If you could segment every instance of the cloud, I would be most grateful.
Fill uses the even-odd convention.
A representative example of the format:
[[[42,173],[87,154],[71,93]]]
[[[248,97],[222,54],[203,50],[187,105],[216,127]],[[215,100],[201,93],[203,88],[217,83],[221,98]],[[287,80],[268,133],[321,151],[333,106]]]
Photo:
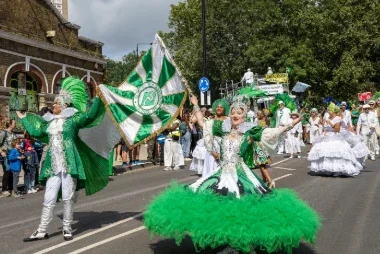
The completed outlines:
[[[69,0],[69,21],[80,26],[79,34],[86,37],[106,43],[103,47],[103,54],[114,59],[120,60],[122,56],[136,49],[136,43],[148,43],[152,41],[156,32],[160,30],[168,31],[168,18],[171,4],[176,4],[180,0]],[[150,45],[139,45],[139,49],[146,49]]]

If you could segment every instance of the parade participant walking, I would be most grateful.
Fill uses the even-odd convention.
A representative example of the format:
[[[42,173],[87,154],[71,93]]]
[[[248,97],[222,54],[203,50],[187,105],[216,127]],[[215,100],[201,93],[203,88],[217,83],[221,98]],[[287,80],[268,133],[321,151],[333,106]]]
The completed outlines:
[[[321,127],[321,118],[316,114],[318,114],[318,110],[315,108],[314,108],[309,112],[311,113],[311,117],[309,118],[310,132],[310,143],[312,144],[320,137],[322,125]]]
[[[364,112],[359,115],[358,121],[356,130],[358,134],[360,134],[363,138],[366,145],[370,152],[370,158],[371,160],[375,160],[376,138],[375,128],[377,123],[377,118],[374,114],[370,112],[370,106],[366,104],[362,107]]]
[[[355,176],[359,174],[362,166],[357,160],[356,156],[353,152],[349,143],[341,137],[340,133],[342,118],[336,115],[340,113],[340,108],[331,102],[328,108],[329,117],[324,121],[324,131],[322,134],[320,139],[315,142],[308,155],[308,159],[311,163],[311,171],[322,174],[337,176]]]
[[[357,125],[358,119],[361,113],[360,110],[361,109],[359,106],[359,110],[354,103],[353,105],[352,103],[351,108],[351,112],[352,126],[355,131],[356,131],[356,127]]]
[[[293,158],[293,155],[296,154],[298,158],[301,158],[301,139],[303,131],[302,121],[301,123],[297,123],[292,129],[286,132],[287,138],[287,142],[288,150],[290,154],[290,158]],[[300,115],[297,110],[296,110],[291,113],[291,119],[288,121],[292,122],[295,119],[299,117],[300,117]],[[302,118],[304,118],[303,115]]]
[[[214,121],[204,124],[202,115],[199,111],[197,98],[191,98],[199,125],[204,126],[206,145],[207,149],[215,159],[220,161],[220,166],[215,173],[206,178],[202,178],[187,187],[174,184],[154,199],[148,207],[144,215],[144,223],[148,230],[156,234],[175,239],[178,244],[188,235],[197,247],[202,248],[209,246],[215,248],[228,245],[234,249],[245,252],[249,252],[256,248],[272,252],[282,249],[290,252],[292,248],[298,247],[301,240],[314,242],[319,226],[319,218],[316,212],[290,190],[280,189],[270,190],[248,167],[253,164],[254,141],[261,142],[265,149],[272,151],[277,147],[279,135],[299,122],[300,118],[296,119],[291,125],[287,125],[277,128],[269,128],[263,129],[258,126],[252,128],[252,123],[244,122],[247,112],[247,102],[238,97],[231,107],[229,118],[223,121]],[[213,148],[213,140],[216,135],[220,137],[221,153],[215,152]]]
[[[94,125],[93,121],[97,118],[100,105],[100,100],[97,96],[93,101],[91,108],[86,113],[87,95],[84,84],[81,80],[70,77],[63,80],[60,93],[55,99],[53,107],[53,114],[46,115],[42,118],[33,114],[24,114],[17,112],[18,117],[21,119],[24,126],[31,136],[38,138],[48,143],[48,151],[40,175],[40,180],[46,183],[46,190],[44,198],[41,220],[38,229],[29,237],[23,241],[31,241],[49,238],[47,230],[48,225],[53,218],[53,210],[57,200],[59,190],[62,189],[63,211],[63,228],[62,232],[65,240],[71,240],[73,237],[71,226],[73,219],[73,206],[76,189],[86,188],[86,195],[91,195],[104,188],[108,183],[108,160],[103,161],[97,154],[78,137],[79,129],[86,128]]]
[[[343,101],[341,104],[341,110],[342,120],[347,124],[345,125],[341,125],[341,130],[347,130],[347,126],[352,126],[352,122],[351,113],[347,108],[347,103]]]
[[[165,141],[164,150],[164,163],[165,167],[164,169],[165,171],[174,170],[179,170],[181,165],[182,167],[184,164],[184,158],[182,149],[179,140],[180,142],[180,135],[179,126],[181,122],[178,115],[177,120],[174,120],[170,127],[169,126],[166,130],[170,133],[169,134]]]
[[[286,126],[289,121],[290,117],[290,113],[291,113],[289,108],[286,108],[283,101],[279,101],[278,104],[279,104],[279,108],[276,112],[276,128]],[[282,135],[280,138],[278,149],[278,154],[283,154],[285,151],[286,153],[286,142],[285,135]]]
[[[12,149],[11,142],[16,139],[16,135],[13,132],[13,130],[16,126],[16,121],[11,119],[5,122],[5,129],[0,131],[0,161],[3,169],[2,188],[2,196],[3,196],[7,197],[11,195],[11,191],[13,190],[13,175],[11,171],[9,169],[9,162],[7,156],[10,149]]]
[[[266,166],[266,165],[271,163],[271,161],[269,153],[265,151],[265,150],[260,142],[254,141],[255,143],[255,150],[254,154],[255,158],[255,164],[260,166],[260,171],[262,175],[263,181],[267,184],[269,188],[275,188],[275,183],[270,176],[269,172]],[[264,115],[263,111],[258,111],[257,114],[257,118],[255,118],[253,126],[258,126],[264,129],[269,127],[270,122],[268,118]]]
[[[202,139],[197,142],[197,146],[195,148],[193,152],[193,158],[192,162],[190,166],[190,170],[197,171],[199,175],[202,175],[202,177],[206,177],[215,172],[216,168],[217,168],[218,164],[214,157],[207,151],[205,143],[205,139]],[[215,116],[214,121],[222,121],[226,119],[229,111],[229,103],[223,99],[219,99],[213,102],[212,109]],[[220,153],[220,149],[218,141],[218,137],[216,137],[214,143],[214,151]],[[197,119],[194,115],[193,122],[197,122]],[[203,118],[203,121],[205,122],[209,121]]]
[[[310,127],[309,122],[310,114],[308,106],[303,109],[302,118],[302,122],[301,120],[302,125],[303,137],[301,137],[303,141],[305,144],[309,144],[310,142]]]
[[[370,100],[368,103],[368,104],[370,107],[370,114],[371,112],[374,116],[374,117],[378,119],[380,116],[380,109],[379,111],[376,107],[376,103],[375,100]],[[379,153],[379,149],[380,149],[379,145],[378,138],[377,134],[375,132],[375,154],[378,155]],[[379,122],[377,119],[377,124],[378,126]]]

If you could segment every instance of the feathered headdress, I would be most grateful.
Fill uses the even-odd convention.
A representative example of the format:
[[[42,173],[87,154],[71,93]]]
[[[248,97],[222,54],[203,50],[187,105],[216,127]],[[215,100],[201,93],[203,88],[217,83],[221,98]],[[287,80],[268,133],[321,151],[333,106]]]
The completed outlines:
[[[340,108],[336,105],[334,103],[330,103],[328,107],[327,108],[328,110],[334,112],[334,113],[338,113],[340,112]]]
[[[267,92],[263,90],[250,88],[251,87],[246,87],[237,91],[237,94],[240,95],[245,96],[250,98],[255,97],[260,97],[267,96]]]
[[[294,111],[297,107],[295,101],[287,94],[277,94],[275,97],[275,103],[270,106],[269,110],[273,113],[277,111],[278,108],[279,110],[279,102],[281,101],[285,104],[283,105],[291,110],[289,111]]]
[[[212,105],[212,109],[214,114],[216,114],[216,108],[220,105],[222,106],[224,110],[223,115],[226,116],[227,116],[230,110],[230,107],[228,101],[224,99],[217,99],[219,100],[215,100]]]
[[[233,102],[230,108],[230,112],[229,112],[231,115],[232,110],[238,108],[242,109],[243,111],[244,117],[246,117],[248,110],[249,101],[249,97],[242,95],[238,95],[233,98]]]
[[[86,111],[88,96],[86,92],[86,90],[85,85],[83,81],[77,78],[73,77],[68,77],[63,80],[61,88],[59,95],[55,98],[55,101],[59,101],[59,102],[63,108],[68,107],[66,106],[71,105],[78,110],[82,112]]]

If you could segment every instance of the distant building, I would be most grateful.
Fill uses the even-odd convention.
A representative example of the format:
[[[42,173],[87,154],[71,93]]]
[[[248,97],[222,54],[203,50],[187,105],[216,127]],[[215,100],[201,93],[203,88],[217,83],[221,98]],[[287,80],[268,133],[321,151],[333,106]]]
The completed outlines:
[[[67,20],[68,20],[68,0],[51,0],[51,1],[61,15]]]
[[[42,107],[52,105],[55,95],[59,93],[62,78],[69,76],[75,76],[81,78],[87,85],[89,95],[94,96],[96,92],[96,86],[103,81],[105,60],[102,55],[102,48],[104,44],[95,40],[86,38],[78,35],[80,27],[67,21],[54,6],[50,0],[13,0],[11,1],[0,1],[0,121],[9,117],[16,119],[15,110],[31,112],[38,112]],[[17,121],[17,129],[21,131],[21,124]],[[67,4],[67,0],[62,0],[62,4]]]

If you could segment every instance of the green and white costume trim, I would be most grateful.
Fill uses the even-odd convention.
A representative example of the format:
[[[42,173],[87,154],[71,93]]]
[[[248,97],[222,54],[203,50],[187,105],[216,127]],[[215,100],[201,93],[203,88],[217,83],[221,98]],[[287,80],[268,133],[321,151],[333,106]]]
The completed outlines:
[[[268,145],[273,148],[279,135],[287,128],[275,129],[257,127],[249,128],[249,124],[244,124],[238,130],[228,129],[228,122],[214,121],[212,125],[212,131],[208,133],[206,128],[205,139],[208,150],[212,149],[212,139],[216,136],[221,137],[221,158],[220,165],[216,173],[200,179],[194,183],[186,187],[174,184],[153,200],[148,207],[144,215],[144,224],[151,233],[175,239],[178,245],[186,235],[190,236],[197,248],[214,247],[229,245],[233,248],[245,252],[249,252],[255,248],[260,248],[270,252],[281,250],[291,252],[292,248],[298,247],[301,240],[314,242],[320,223],[318,214],[297,196],[293,191],[285,189],[279,190],[270,190],[249,168],[254,162],[254,141],[261,142],[264,148]]]

